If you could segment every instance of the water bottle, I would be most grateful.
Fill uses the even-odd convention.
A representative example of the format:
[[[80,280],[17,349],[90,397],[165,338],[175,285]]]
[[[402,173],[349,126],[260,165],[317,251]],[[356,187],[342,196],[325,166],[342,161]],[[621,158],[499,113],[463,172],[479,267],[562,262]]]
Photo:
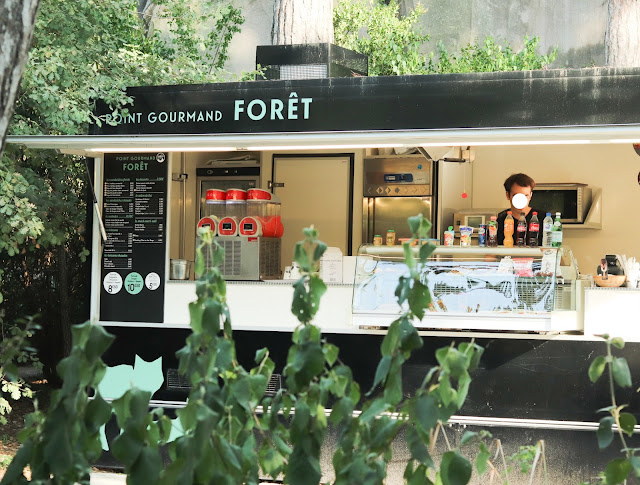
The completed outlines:
[[[544,220],[543,221],[543,247],[552,247],[552,240],[553,220],[551,216],[551,213],[547,212]]]
[[[498,247],[497,228],[498,230],[497,221],[497,216],[491,216],[490,221],[487,228],[488,234],[487,243],[488,247]]]
[[[511,211],[508,211],[504,223],[504,238],[503,245],[506,247],[513,247],[514,222]]]
[[[526,221],[524,212],[521,212],[518,222],[517,227],[517,241],[516,243],[518,247],[525,247],[526,245],[527,222]]]
[[[539,221],[537,216],[537,212],[534,211],[531,219],[529,223],[528,246],[533,247],[538,247],[538,237],[540,228],[539,227]]]
[[[552,244],[551,242],[552,247],[561,247],[562,245],[563,235],[562,224],[560,219],[561,213],[557,211],[554,223],[553,221],[552,238],[551,236]]]

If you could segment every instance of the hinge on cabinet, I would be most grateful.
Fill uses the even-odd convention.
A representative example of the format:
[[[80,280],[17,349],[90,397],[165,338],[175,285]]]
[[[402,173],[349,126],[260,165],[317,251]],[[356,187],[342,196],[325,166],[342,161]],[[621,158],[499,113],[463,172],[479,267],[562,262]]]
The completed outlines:
[[[285,184],[283,183],[279,183],[271,181],[268,181],[268,188],[271,189],[279,187],[285,187]]]

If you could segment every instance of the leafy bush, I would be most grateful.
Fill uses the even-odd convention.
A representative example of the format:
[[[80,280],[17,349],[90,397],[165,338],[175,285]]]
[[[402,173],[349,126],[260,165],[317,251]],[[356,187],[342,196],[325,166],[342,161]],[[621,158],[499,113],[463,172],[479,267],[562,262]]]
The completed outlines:
[[[428,35],[421,33],[417,27],[418,20],[427,10],[420,4],[405,17],[400,18],[398,0],[392,0],[387,4],[381,0],[342,0],[334,8],[334,35],[336,44],[367,55],[369,59],[369,75],[399,75],[427,73],[428,57],[421,53],[420,48],[429,39]]]
[[[87,483],[90,462],[98,457],[100,446],[99,431],[114,410],[121,432],[112,444],[113,454],[124,464],[129,484],[221,483],[228,484],[258,484],[260,473],[297,485],[317,485],[321,479],[319,456],[330,423],[338,429],[337,449],[333,457],[336,484],[364,483],[383,484],[391,454],[391,442],[403,431],[411,454],[404,475],[409,484],[467,484],[472,474],[472,464],[455,449],[446,450],[438,467],[432,458],[435,441],[445,422],[464,404],[471,380],[470,374],[477,366],[483,350],[471,341],[436,350],[436,362],[413,397],[404,397],[402,391],[402,365],[423,343],[411,320],[422,317],[430,301],[430,293],[421,278],[423,266],[433,249],[430,244],[415,248],[403,245],[409,274],[400,279],[395,293],[404,312],[389,328],[381,346],[382,357],[377,368],[372,389],[363,395],[349,368],[340,362],[339,349],[322,338],[320,330],[311,323],[326,287],[314,270],[327,246],[317,239],[317,232],[312,228],[305,230],[305,240],[296,245],[294,255],[303,275],[294,284],[292,311],[299,321],[283,374],[288,385],[273,397],[264,396],[274,365],[266,348],[256,352],[255,367],[247,371],[237,362],[224,280],[218,267],[205,268],[201,252],[213,242],[210,231],[201,232],[202,242],[198,249],[196,290],[198,299],[189,305],[192,333],[179,353],[179,371],[189,378],[192,386],[186,407],[177,411],[177,420],[184,433],[168,444],[170,464],[163,466],[158,447],[171,437],[172,422],[159,409],[148,413],[150,393],[132,388],[110,406],[97,394],[89,401],[86,388],[96,388],[106,369],[100,358],[112,339],[102,328],[87,323],[73,328],[74,344],[72,354],[57,366],[64,384],[53,396],[48,415],[32,414],[21,436],[23,444],[1,483],[26,483],[21,472],[28,464],[37,483]],[[425,238],[431,224],[420,216],[408,219],[414,238]],[[484,447],[475,464],[480,473],[486,469],[489,454]],[[214,265],[223,260],[222,248],[216,247]],[[462,444],[474,438],[475,433],[466,433]]]
[[[546,68],[556,59],[557,48],[548,55],[541,55],[536,52],[540,38],[535,36],[531,38],[524,36],[524,47],[517,52],[506,42],[504,47],[496,43],[492,36],[487,36],[481,45],[475,41],[460,49],[459,53],[449,53],[441,41],[438,45],[438,58],[437,62],[432,52],[428,70],[435,73],[453,73],[478,72],[537,70]]]
[[[437,53],[424,54],[425,44],[431,37],[421,31],[417,24],[426,11],[420,3],[404,17],[400,17],[398,1],[392,0],[387,4],[382,0],[341,0],[334,9],[334,21],[335,41],[338,45],[365,54],[369,57],[369,75],[395,75],[529,70],[546,68],[556,59],[557,49],[547,55],[542,55],[536,52],[541,38],[525,36],[522,50],[516,50],[507,43],[503,46],[496,43],[492,36],[487,36],[480,45],[477,40],[461,48],[459,52],[449,52],[441,40],[438,44]]]

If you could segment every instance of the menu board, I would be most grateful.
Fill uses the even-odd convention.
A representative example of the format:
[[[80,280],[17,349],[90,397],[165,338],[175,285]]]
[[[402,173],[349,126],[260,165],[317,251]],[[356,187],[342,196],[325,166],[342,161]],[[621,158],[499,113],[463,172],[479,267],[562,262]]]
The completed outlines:
[[[106,154],[104,160],[103,206],[102,211],[107,238],[103,248],[101,270],[100,321],[112,321],[162,323],[163,319],[166,245],[167,166],[165,153],[125,153],[121,154]]]

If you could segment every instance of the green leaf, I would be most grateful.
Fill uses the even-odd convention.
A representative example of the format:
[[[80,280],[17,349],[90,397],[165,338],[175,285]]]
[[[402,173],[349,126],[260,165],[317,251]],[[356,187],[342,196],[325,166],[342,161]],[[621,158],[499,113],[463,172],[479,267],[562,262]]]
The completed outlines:
[[[204,308],[202,303],[198,301],[193,302],[189,303],[190,324],[194,332],[202,332],[202,323]]]
[[[367,423],[372,420],[378,415],[383,412],[387,410],[388,404],[382,399],[378,398],[371,402],[371,404],[364,410],[360,416],[359,421],[362,423]]]
[[[461,446],[463,446],[473,439],[478,435],[478,433],[470,431],[465,431],[461,440],[460,445]]]
[[[610,461],[607,465],[605,469],[605,477],[607,485],[616,485],[622,483],[628,476],[631,471],[632,466],[628,459],[622,458],[618,458]]]
[[[631,387],[632,385],[630,371],[627,362],[625,358],[615,358],[612,363],[612,367],[614,379],[617,384],[622,387]]]
[[[400,276],[397,287],[396,286],[395,294],[398,304],[401,305],[409,298],[411,292],[411,288],[413,280],[412,278],[404,276]]]
[[[339,352],[338,347],[332,344],[325,343],[322,348],[326,361],[329,366],[333,366],[337,359]]]
[[[428,395],[423,395],[416,400],[415,405],[415,413],[416,423],[423,432],[427,433],[435,427],[438,421],[439,413],[437,404],[434,398]]]
[[[634,432],[634,428],[637,423],[636,419],[634,415],[629,413],[621,413],[619,417],[620,428],[631,437]]]
[[[406,443],[411,454],[411,458],[416,460],[421,463],[423,463],[430,467],[434,467],[434,464],[428,450],[426,444],[418,432],[415,427],[410,426],[406,428]]]
[[[112,413],[111,405],[108,403],[97,393],[91,401],[87,405],[85,416],[85,422],[90,432],[94,432],[98,431],[100,427],[108,421]]]
[[[260,456],[260,465],[262,470],[269,476],[275,478],[282,470],[284,464],[284,460],[281,454],[271,447],[269,446],[263,446],[260,451],[259,458]]]
[[[487,467],[487,463],[490,457],[490,453],[485,443],[480,441],[479,446],[479,451],[477,455],[475,464],[478,475],[481,476],[485,473]]]
[[[604,449],[610,445],[613,440],[614,436],[612,428],[614,421],[613,417],[608,416],[600,419],[599,427],[596,433],[597,435],[598,445],[600,449]]]
[[[470,480],[472,472],[472,467],[468,460],[461,455],[456,451],[449,451],[444,454],[441,462],[440,471],[441,480],[443,485],[466,485]]]
[[[619,349],[623,349],[625,345],[625,343],[623,339],[619,337],[615,337],[611,339],[610,344]]]
[[[375,387],[386,379],[390,369],[392,361],[392,356],[384,356],[379,362],[376,371],[372,388],[372,392],[375,388]]]
[[[629,460],[631,464],[636,478],[640,478],[640,456],[636,456],[634,455],[629,458]]]
[[[145,446],[141,451],[138,458],[131,468],[129,474],[127,481],[127,484],[134,485],[145,485],[151,483],[157,483],[159,474],[162,469],[162,464],[158,450],[159,449],[149,446]]]
[[[300,447],[295,447],[289,458],[289,462],[286,475],[286,482],[295,485],[318,485],[320,481],[321,476],[319,463],[317,459],[309,454]]]
[[[589,379],[594,383],[597,381],[604,371],[606,366],[606,360],[604,356],[597,356],[591,364],[588,371]]]
[[[429,288],[425,285],[418,281],[414,281],[414,283],[408,298],[409,307],[414,314],[421,320],[425,314],[425,310],[429,305],[431,301],[431,296]]]

